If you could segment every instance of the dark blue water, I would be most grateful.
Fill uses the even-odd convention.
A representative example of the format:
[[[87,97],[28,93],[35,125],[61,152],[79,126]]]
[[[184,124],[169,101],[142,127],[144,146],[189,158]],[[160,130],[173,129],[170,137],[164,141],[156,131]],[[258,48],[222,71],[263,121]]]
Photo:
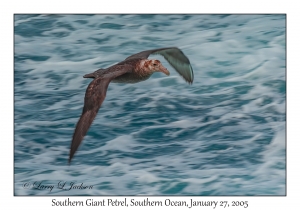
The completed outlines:
[[[15,15],[15,59],[14,82],[15,106],[14,114],[15,136],[14,144],[15,152],[15,195],[203,195],[285,195],[286,148],[285,143],[286,107],[286,54],[286,28],[284,15],[21,15]],[[169,77],[156,72],[149,80],[135,84],[110,84],[105,101],[70,166],[67,163],[70,144],[74,129],[82,110],[85,90],[91,80],[82,78],[84,74],[90,73],[99,68],[105,68],[122,60],[130,55],[144,50],[177,45],[188,56],[193,66],[195,78],[193,85],[187,84],[162,57],[154,55],[172,72]],[[23,183],[41,181],[46,184],[56,184],[60,181],[82,183],[95,186],[91,189],[66,191],[55,189],[50,192],[46,190],[25,189]]]

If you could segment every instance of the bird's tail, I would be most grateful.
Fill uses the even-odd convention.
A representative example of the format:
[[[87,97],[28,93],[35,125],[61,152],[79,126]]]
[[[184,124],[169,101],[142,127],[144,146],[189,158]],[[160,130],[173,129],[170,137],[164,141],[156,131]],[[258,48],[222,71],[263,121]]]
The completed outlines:
[[[99,71],[106,70],[104,69],[98,69],[98,70],[92,73],[87,74],[82,77],[84,78],[96,78],[97,72]]]
[[[83,78],[95,78],[95,77],[94,73],[91,73],[84,75]]]

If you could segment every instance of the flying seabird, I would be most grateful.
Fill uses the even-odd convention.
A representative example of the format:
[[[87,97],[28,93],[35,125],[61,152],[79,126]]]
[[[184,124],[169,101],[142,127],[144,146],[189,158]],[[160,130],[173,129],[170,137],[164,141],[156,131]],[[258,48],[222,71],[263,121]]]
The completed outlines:
[[[74,132],[71,144],[69,158],[69,164],[87,132],[97,114],[98,111],[105,98],[108,86],[110,82],[123,83],[137,83],[146,80],[155,72],[161,72],[169,76],[170,72],[161,63],[160,61],[154,59],[150,60],[146,59],[152,54],[157,54],[162,55],[175,70],[190,84],[192,84],[194,76],[192,67],[189,60],[179,48],[175,47],[171,47],[169,48],[163,48],[144,51],[130,56],[123,61],[105,69],[100,69],[92,73],[82,76],[85,78],[93,78],[93,81],[87,86],[84,102],[83,110]]]

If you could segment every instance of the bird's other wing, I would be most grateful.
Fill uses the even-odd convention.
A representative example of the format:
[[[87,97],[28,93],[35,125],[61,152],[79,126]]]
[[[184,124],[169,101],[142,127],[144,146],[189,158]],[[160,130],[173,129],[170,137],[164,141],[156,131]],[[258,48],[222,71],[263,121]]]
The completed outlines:
[[[186,81],[191,84],[193,82],[194,76],[192,67],[189,60],[186,56],[179,48],[175,47],[172,47],[168,48],[162,48],[144,51],[141,52],[130,56],[124,60],[129,60],[139,58],[145,59],[149,57],[149,55],[154,54],[158,54],[163,56],[169,63]]]
[[[84,101],[84,105],[83,109],[82,114],[76,126],[71,144],[69,158],[69,165],[72,158],[77,150],[88,130],[93,121],[96,116],[98,111],[106,96],[107,89],[110,82],[114,78],[126,73],[130,73],[132,70],[132,66],[128,65],[119,65],[116,67],[107,69],[107,73],[93,80],[87,87]]]

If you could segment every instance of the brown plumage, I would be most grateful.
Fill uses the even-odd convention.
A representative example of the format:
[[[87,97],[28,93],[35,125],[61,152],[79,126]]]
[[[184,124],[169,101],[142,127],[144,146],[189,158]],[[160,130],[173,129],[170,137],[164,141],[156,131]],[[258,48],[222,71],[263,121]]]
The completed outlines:
[[[181,50],[175,47],[163,48],[145,51],[132,55],[121,62],[106,69],[100,69],[92,73],[84,75],[84,78],[94,78],[94,80],[87,86],[82,114],[76,126],[71,144],[69,159],[69,165],[71,160],[78,148],[97,114],[98,111],[105,98],[107,89],[110,82],[123,83],[136,83],[147,79],[155,72],[162,72],[169,76],[170,72],[163,66],[159,60],[149,60],[147,59],[150,54],[161,54],[169,63],[188,83],[192,84],[193,80],[193,71],[190,63],[188,59]]]

